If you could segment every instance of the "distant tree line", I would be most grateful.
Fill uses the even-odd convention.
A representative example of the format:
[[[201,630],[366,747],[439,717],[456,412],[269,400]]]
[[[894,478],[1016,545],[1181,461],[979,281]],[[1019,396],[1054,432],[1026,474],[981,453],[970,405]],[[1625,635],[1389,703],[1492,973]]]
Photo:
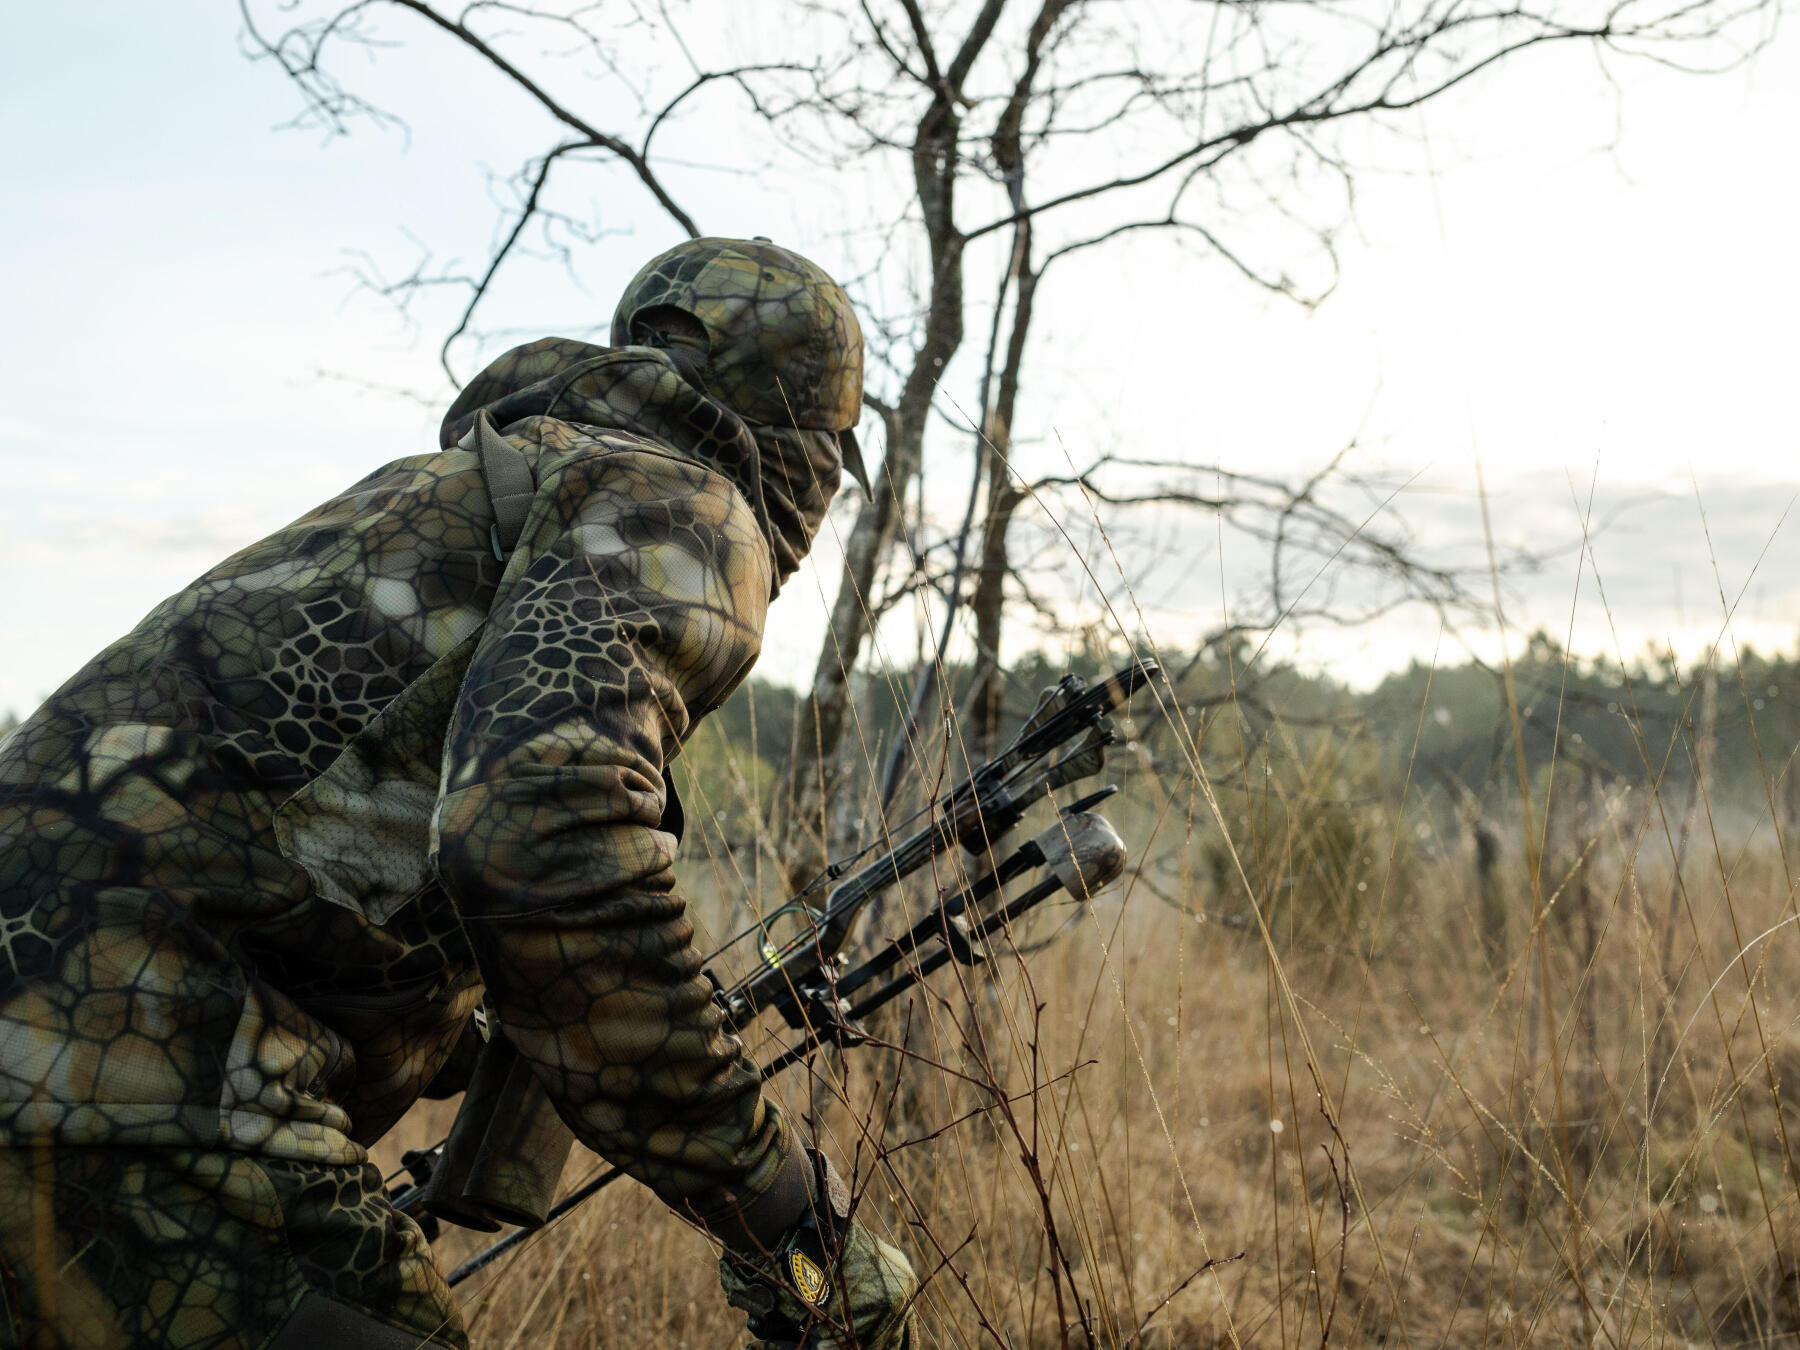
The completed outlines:
[[[1511,664],[1518,733],[1533,776],[1557,760],[1610,781],[1686,788],[1700,759],[1710,763],[1709,796],[1733,810],[1762,811],[1775,802],[1778,818],[1788,825],[1800,801],[1789,789],[1791,759],[1800,740],[1800,655],[1761,653],[1748,646],[1718,652],[1710,662],[1683,663],[1647,652],[1628,662],[1573,656],[1540,632]],[[1365,719],[1381,734],[1390,768],[1412,761],[1414,776],[1492,797],[1517,781],[1513,720],[1501,671],[1469,663],[1433,671],[1417,662],[1355,700]]]
[[[1781,818],[1800,811],[1800,792],[1789,792],[1790,761],[1800,743],[1800,654],[1765,654],[1746,646],[1708,662],[1680,663],[1645,653],[1628,663],[1569,654],[1555,639],[1539,632],[1511,662],[1512,698],[1508,700],[1505,669],[1470,660],[1434,668],[1417,661],[1366,691],[1352,690],[1327,676],[1282,665],[1264,667],[1249,643],[1209,645],[1197,653],[1162,653],[1175,698],[1141,698],[1127,724],[1153,756],[1173,753],[1172,736],[1191,735],[1227,777],[1246,746],[1280,757],[1324,737],[1356,738],[1379,752],[1372,778],[1392,790],[1408,780],[1420,795],[1483,801],[1493,813],[1516,806],[1518,777],[1513,708],[1530,779],[1535,782],[1554,762],[1615,782],[1688,790],[1703,740],[1711,767],[1709,793],[1718,805],[1736,811],[1767,811],[1772,799]],[[800,694],[757,677],[712,718],[718,749],[697,744],[690,753],[709,759],[727,745],[742,767],[753,745],[767,785],[790,771]],[[883,764],[906,716],[910,671],[859,671],[850,733],[870,771]],[[1035,651],[1007,667],[1003,737],[1027,715],[1041,692],[1069,672],[1090,679],[1111,669],[1112,660],[1086,652],[1060,662]],[[961,771],[967,764],[955,727],[928,723],[913,732],[911,774]],[[954,698],[960,698],[977,676],[972,666],[952,664],[944,674]],[[905,795],[916,804],[928,783]]]

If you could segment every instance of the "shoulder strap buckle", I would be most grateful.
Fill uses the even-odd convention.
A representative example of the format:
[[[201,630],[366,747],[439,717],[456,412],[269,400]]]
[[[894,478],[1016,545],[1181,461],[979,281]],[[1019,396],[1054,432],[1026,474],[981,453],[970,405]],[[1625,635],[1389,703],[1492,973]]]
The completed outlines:
[[[530,465],[523,454],[495,429],[485,408],[477,412],[474,424],[459,445],[478,454],[495,515],[490,531],[490,544],[497,559],[503,561],[516,546],[521,535],[536,488]]]

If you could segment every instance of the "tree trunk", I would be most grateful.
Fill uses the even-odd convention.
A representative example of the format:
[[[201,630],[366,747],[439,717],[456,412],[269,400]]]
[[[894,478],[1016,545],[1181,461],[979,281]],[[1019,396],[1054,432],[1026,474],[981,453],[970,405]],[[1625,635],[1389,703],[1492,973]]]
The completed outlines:
[[[971,760],[978,762],[989,757],[998,741],[1004,710],[1004,679],[1000,659],[1006,581],[1011,569],[1006,537],[1012,520],[1028,495],[1015,484],[1010,462],[1010,430],[1019,387],[1019,379],[1039,274],[1029,267],[1029,225],[1022,230],[1018,253],[1020,275],[1013,324],[993,414],[988,420],[987,512],[983,524],[980,559],[971,607],[976,623],[976,652],[971,688],[968,696],[965,738]]]
[[[1701,678],[1698,726],[1692,730],[1693,766],[1694,777],[1677,840],[1669,896],[1660,939],[1659,967],[1663,998],[1652,1049],[1649,1079],[1653,1093],[1667,1072],[1673,1052],[1673,1015],[1677,974],[1674,943],[1675,933],[1680,922],[1685,886],[1683,871],[1691,835],[1702,806],[1702,794],[1708,789],[1716,747],[1717,679],[1713,652],[1709,651]]]
[[[1596,960],[1600,936],[1600,915],[1591,875],[1604,815],[1604,800],[1598,775],[1585,766],[1578,771],[1578,794],[1573,821],[1577,862],[1572,892],[1578,926],[1574,988],[1581,990],[1578,1017],[1583,1052],[1575,1074],[1575,1094],[1579,1120],[1572,1151],[1572,1161],[1587,1175],[1596,1160],[1604,1102],[1604,1076],[1601,1060]]]
[[[1505,978],[1510,957],[1507,936],[1507,904],[1499,869],[1500,840],[1494,830],[1484,819],[1476,806],[1471,816],[1470,830],[1474,844],[1482,948],[1490,968],[1497,980]]]
[[[955,230],[953,210],[959,122],[951,99],[941,94],[921,121],[913,152],[915,183],[930,242],[933,272],[923,339],[892,415],[887,417],[888,443],[883,463],[872,479],[872,500],[864,504],[846,544],[844,569],[810,692],[798,711],[781,823],[781,848],[791,888],[797,888],[818,874],[841,842],[844,813],[832,813],[842,775],[842,747],[852,696],[851,678],[872,625],[872,592],[881,562],[893,541],[905,496],[920,469],[924,435],[938,378],[963,339],[963,241]]]

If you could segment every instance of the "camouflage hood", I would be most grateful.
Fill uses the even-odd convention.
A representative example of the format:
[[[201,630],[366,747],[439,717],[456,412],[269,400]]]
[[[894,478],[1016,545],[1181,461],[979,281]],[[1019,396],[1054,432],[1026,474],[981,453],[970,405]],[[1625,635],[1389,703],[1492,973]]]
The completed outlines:
[[[777,588],[804,558],[840,481],[842,468],[837,440],[831,431],[793,427],[751,427],[737,413],[688,383],[666,351],[639,347],[608,348],[572,339],[547,338],[515,348],[498,358],[468,384],[444,416],[439,443],[445,449],[462,440],[483,408],[499,430],[530,417],[548,417],[596,429],[621,431],[656,441],[721,473],[740,490],[756,515],[773,555]]]

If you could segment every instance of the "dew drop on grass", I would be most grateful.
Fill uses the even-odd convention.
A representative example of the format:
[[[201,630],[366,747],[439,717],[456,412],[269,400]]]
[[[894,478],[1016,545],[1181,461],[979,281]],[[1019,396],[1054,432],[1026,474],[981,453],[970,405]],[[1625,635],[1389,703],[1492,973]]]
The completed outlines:
[[[1283,1121],[1278,1118],[1270,1120],[1270,1131],[1274,1134],[1278,1135],[1282,1133],[1285,1127]]]

